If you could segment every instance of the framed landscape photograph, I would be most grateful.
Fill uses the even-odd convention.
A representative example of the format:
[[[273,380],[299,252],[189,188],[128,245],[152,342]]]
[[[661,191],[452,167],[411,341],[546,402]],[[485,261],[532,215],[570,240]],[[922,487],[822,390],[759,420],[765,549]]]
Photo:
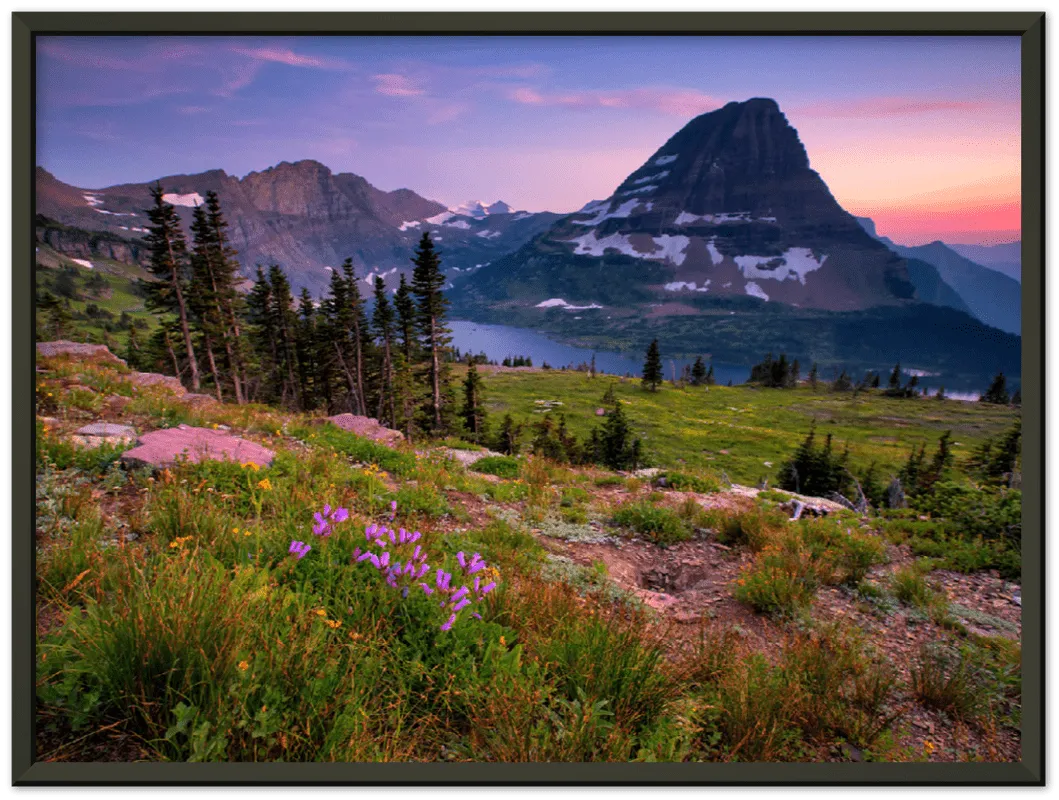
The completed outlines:
[[[14,784],[770,784],[1043,785],[1044,21],[1043,13],[17,13],[13,14]]]

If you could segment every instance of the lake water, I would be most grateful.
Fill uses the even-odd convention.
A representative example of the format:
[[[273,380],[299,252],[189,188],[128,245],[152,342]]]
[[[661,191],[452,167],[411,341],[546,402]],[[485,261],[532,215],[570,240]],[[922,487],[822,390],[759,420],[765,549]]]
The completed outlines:
[[[452,331],[453,343],[463,354],[484,352],[489,359],[502,362],[505,357],[526,356],[532,358],[534,366],[539,367],[545,362],[555,369],[563,367],[573,368],[582,363],[588,363],[595,354],[597,372],[619,375],[630,374],[636,378],[642,375],[644,355],[594,350],[573,346],[556,341],[537,331],[500,325],[476,323],[463,320],[453,320],[448,324]],[[717,383],[724,386],[730,379],[734,385],[744,382],[749,376],[749,367],[714,362],[714,371]],[[666,380],[672,377],[674,368],[678,377],[685,364],[692,364],[694,359],[664,359],[663,363]],[[961,386],[961,391],[946,390],[950,399],[977,401],[980,391]],[[920,386],[926,385],[931,396],[936,390],[937,376],[923,374],[920,378]],[[885,372],[881,377],[885,381],[889,375]],[[803,368],[802,378],[807,374]]]
[[[587,349],[561,343],[533,330],[459,320],[453,320],[448,324],[452,331],[452,344],[465,354],[484,352],[489,359],[499,362],[510,356],[529,356],[536,368],[547,362],[553,369],[572,368],[582,363],[589,363],[595,354],[597,372],[619,375],[631,374],[636,377],[642,376],[644,355],[628,354]],[[717,384],[725,385],[730,379],[734,385],[743,382],[749,377],[749,368],[714,362],[714,372]],[[666,379],[670,379],[675,368],[678,378],[684,366],[692,364],[694,359],[664,359],[663,364]]]

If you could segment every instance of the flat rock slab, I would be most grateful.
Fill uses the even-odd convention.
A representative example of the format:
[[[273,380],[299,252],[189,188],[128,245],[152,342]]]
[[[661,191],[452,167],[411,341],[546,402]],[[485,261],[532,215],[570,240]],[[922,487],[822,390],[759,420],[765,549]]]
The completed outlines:
[[[182,457],[195,464],[205,460],[232,461],[242,464],[251,463],[266,467],[272,464],[274,455],[272,451],[257,444],[218,430],[181,425],[175,428],[158,430],[139,436],[138,445],[122,454],[121,459],[127,465],[161,467],[173,465]]]
[[[71,442],[77,446],[92,448],[101,446],[105,444],[116,445],[125,444],[137,440],[137,434],[134,428],[124,425],[109,423],[93,423],[77,430],[70,438]]]
[[[40,342],[36,344],[38,357],[50,357],[67,355],[79,360],[101,360],[116,364],[127,365],[124,360],[116,356],[104,345],[87,344],[65,340],[58,340],[49,342]]]
[[[187,391],[178,378],[170,376],[156,373],[133,372],[128,377],[129,381],[135,385],[140,387],[161,386],[168,389],[179,396],[187,395]]]
[[[395,446],[404,441],[404,434],[399,431],[382,426],[377,419],[346,413],[328,417],[326,421],[330,422],[343,430],[350,432],[354,434],[391,447]]]
[[[485,458],[495,456],[502,456],[502,454],[486,450],[476,451],[464,450],[453,448],[445,447],[438,449],[443,455],[459,462],[466,467],[471,465]]]

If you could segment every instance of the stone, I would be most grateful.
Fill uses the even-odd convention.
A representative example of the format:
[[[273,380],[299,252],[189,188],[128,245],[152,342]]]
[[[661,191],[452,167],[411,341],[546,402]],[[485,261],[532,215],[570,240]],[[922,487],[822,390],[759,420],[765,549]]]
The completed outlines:
[[[399,431],[382,426],[376,419],[369,417],[356,415],[348,413],[327,417],[325,421],[330,422],[341,429],[354,434],[388,446],[393,447],[404,441],[404,434]]]
[[[483,449],[478,451],[464,450],[453,448],[444,447],[437,450],[446,457],[460,462],[465,467],[470,466],[478,461],[487,457],[493,457],[502,456],[502,454]]]
[[[121,395],[112,394],[107,396],[106,401],[108,407],[113,411],[122,411],[131,402],[131,398]]]
[[[181,401],[186,404],[193,406],[215,404],[219,402],[214,396],[196,393],[186,393],[181,396]]]
[[[597,408],[595,411],[595,415],[601,417],[606,415],[606,410],[602,408]]]
[[[138,438],[135,429],[130,426],[104,422],[86,425],[76,431],[71,435],[70,440],[77,447],[94,448],[106,445],[116,446],[133,442]]]
[[[126,362],[112,353],[106,345],[101,345],[82,343],[65,340],[58,340],[49,342],[40,342],[36,345],[38,357],[46,357],[69,356],[75,360],[96,360],[125,366]]]
[[[233,461],[242,464],[251,463],[268,467],[272,462],[275,455],[272,451],[253,442],[216,430],[182,425],[175,428],[158,430],[141,435],[138,440],[138,445],[122,454],[121,459],[125,464],[132,466],[149,466],[158,468],[174,464],[182,457],[193,464],[204,460]]]
[[[180,396],[187,394],[187,391],[178,378],[170,376],[156,373],[133,372],[128,378],[133,384],[140,387],[161,386]]]

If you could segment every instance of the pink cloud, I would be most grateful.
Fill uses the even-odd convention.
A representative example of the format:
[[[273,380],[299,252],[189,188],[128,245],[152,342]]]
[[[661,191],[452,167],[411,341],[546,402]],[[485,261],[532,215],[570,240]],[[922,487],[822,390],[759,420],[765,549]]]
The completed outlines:
[[[434,111],[427,117],[426,122],[431,125],[440,124],[451,121],[459,117],[469,109],[470,105],[466,103],[454,103],[441,106]]]
[[[940,112],[980,112],[988,110],[995,110],[1000,106],[1005,105],[992,100],[959,100],[890,96],[881,96],[844,100],[826,101],[793,107],[790,112],[800,116],[878,118],[926,114]],[[1017,112],[1018,104],[1011,104],[1012,111]]]
[[[235,52],[245,55],[255,60],[272,62],[299,67],[309,67],[329,69],[343,68],[347,66],[345,62],[338,59],[302,55],[286,48],[233,48]]]
[[[592,108],[632,108],[650,110],[671,115],[684,117],[693,116],[718,108],[721,104],[715,99],[697,90],[661,87],[610,91],[578,91],[546,94],[531,88],[522,87],[512,91],[509,97],[516,102],[529,105],[552,106],[587,109]]]
[[[376,82],[376,89],[377,93],[389,96],[405,97],[421,95],[425,93],[407,76],[393,73],[388,73],[371,76]]]

